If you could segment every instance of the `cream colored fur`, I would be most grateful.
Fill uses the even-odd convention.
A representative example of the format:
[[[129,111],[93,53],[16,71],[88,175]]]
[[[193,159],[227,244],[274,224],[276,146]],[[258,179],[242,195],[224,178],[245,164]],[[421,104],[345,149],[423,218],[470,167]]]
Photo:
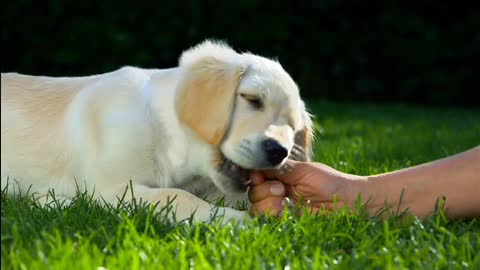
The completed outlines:
[[[236,188],[232,181],[218,170],[220,153],[246,169],[261,169],[269,167],[259,146],[260,141],[266,138],[274,138],[291,151],[295,135],[309,128],[310,122],[294,82],[278,63],[252,54],[239,54],[225,45],[207,41],[185,52],[181,57],[179,67],[165,70],[150,70],[131,67],[125,67],[109,73],[85,77],[69,77],[57,78],[5,73],[1,75],[1,185],[3,190],[9,181],[9,193],[33,191],[39,201],[48,202],[48,192],[53,189],[56,195],[69,200],[80,190],[95,191],[94,195],[114,204],[122,195],[131,180],[135,196],[150,202],[160,202],[159,208],[175,196],[174,207],[177,219],[187,219],[193,212],[196,221],[208,221],[212,213],[213,206],[200,198],[226,196],[227,201],[246,200],[245,192]],[[222,206],[217,212],[226,220],[246,218],[247,213]],[[243,98],[245,94],[259,97],[264,104],[263,110],[256,110]],[[127,200],[131,199],[128,191]]]

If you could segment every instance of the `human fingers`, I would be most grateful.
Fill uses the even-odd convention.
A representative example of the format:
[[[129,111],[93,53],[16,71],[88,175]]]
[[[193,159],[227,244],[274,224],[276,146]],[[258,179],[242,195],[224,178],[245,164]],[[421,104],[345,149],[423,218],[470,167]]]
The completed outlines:
[[[265,177],[263,173],[259,171],[252,171],[250,174],[250,179],[252,180],[251,185],[254,186],[261,184],[264,182],[265,182]]]
[[[281,196],[285,196],[286,190],[284,184],[278,181],[271,180],[273,181],[267,181],[257,185],[255,185],[250,188],[248,193],[249,199],[252,203],[258,202],[265,199],[269,197]]]
[[[281,168],[277,170],[269,170],[263,172],[266,178],[277,179],[286,184],[291,185],[295,185],[299,181],[305,177],[313,172],[317,168],[313,164],[306,162],[301,162],[290,160],[288,160],[286,164]]]
[[[269,197],[253,204],[252,205],[250,211],[251,214],[256,216],[261,215],[269,214],[273,215],[277,215],[282,212],[282,211],[284,207],[284,198],[282,197]]]

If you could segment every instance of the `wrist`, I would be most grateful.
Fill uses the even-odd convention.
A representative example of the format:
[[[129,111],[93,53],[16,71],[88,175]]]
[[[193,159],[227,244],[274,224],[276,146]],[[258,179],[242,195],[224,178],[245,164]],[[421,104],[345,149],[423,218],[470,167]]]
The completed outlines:
[[[365,176],[351,179],[352,183],[349,185],[351,186],[348,197],[351,198],[351,205],[354,205],[360,198],[363,205],[369,216],[373,216],[386,207],[395,210],[403,211],[407,206],[411,204],[410,200],[411,196],[405,196],[410,194],[410,190],[407,194],[407,190],[398,185],[393,181],[377,176]]]
[[[425,192],[423,187],[418,185],[418,180],[412,180],[415,182],[410,182],[411,179],[404,180],[396,177],[392,174],[371,176],[367,177],[362,188],[362,193],[368,197],[362,201],[366,202],[370,198],[366,206],[369,215],[373,215],[377,213],[382,209],[387,208],[395,213],[401,213],[406,210],[415,215],[422,218],[427,216],[433,212],[435,201],[436,199],[431,192]]]
[[[376,187],[374,187],[374,183],[369,180],[367,176],[361,176],[346,174],[342,175],[342,181],[344,186],[343,189],[345,193],[343,196],[343,201],[350,207],[355,206],[360,198],[362,204],[368,203],[368,208],[370,205],[374,198],[373,198],[377,192],[375,191]]]
[[[349,192],[349,196],[352,200],[353,205],[357,202],[360,197],[361,202],[370,216],[374,215],[374,214],[384,206],[385,197],[384,196],[384,188],[379,181],[376,181],[370,177],[366,176],[362,176],[357,178],[351,179],[352,183]]]

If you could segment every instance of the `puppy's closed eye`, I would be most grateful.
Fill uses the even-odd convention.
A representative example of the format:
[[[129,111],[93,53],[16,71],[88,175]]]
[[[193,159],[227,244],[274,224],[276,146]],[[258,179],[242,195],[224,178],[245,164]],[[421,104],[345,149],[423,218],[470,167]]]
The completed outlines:
[[[240,96],[246,100],[253,108],[257,109],[261,109],[263,108],[263,104],[261,99],[258,96],[241,93]]]

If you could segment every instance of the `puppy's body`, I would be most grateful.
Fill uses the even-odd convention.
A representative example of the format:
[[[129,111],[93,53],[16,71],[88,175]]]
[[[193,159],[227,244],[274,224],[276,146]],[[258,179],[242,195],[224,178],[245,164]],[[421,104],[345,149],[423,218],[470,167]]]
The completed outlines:
[[[87,77],[61,78],[28,76],[12,73],[1,74],[1,164],[2,190],[9,183],[14,186],[8,191],[27,190],[37,193],[39,199],[48,198],[48,193],[52,188],[57,196],[68,198],[75,196],[77,189],[93,191],[107,201],[113,203],[124,193],[128,182],[132,181],[135,196],[153,202],[167,203],[167,198],[176,197],[176,216],[181,219],[187,218],[195,212],[195,220],[208,220],[212,206],[198,197],[213,199],[220,196],[226,196],[227,201],[244,200],[246,195],[232,177],[227,177],[219,168],[224,160],[223,155],[248,169],[270,167],[259,161],[253,164],[247,155],[237,155],[238,144],[252,143],[254,137],[242,137],[241,143],[229,143],[241,128],[230,120],[240,112],[232,107],[238,107],[237,94],[241,73],[249,63],[237,64],[236,55],[231,49],[208,42],[184,54],[179,67],[165,70],[150,70],[128,67],[109,73]],[[307,120],[295,119],[295,127],[290,125],[291,132],[277,132],[284,123],[270,127],[273,123],[265,123],[263,133],[268,134],[268,138],[283,138],[293,140],[292,135],[306,125]],[[220,208],[220,214],[224,214],[227,220],[236,217],[243,217],[246,213],[227,208]],[[302,103],[291,110],[303,112]],[[298,97],[292,96],[293,102],[297,102]],[[253,157],[256,151],[249,150]]]

